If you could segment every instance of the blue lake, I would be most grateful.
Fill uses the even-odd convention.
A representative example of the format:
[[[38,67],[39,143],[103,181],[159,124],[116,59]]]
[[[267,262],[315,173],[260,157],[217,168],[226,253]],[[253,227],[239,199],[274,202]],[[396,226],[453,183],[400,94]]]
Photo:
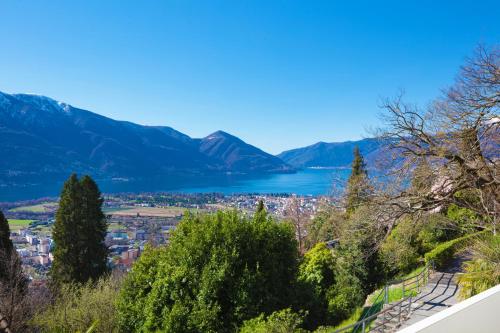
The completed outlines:
[[[236,180],[222,185],[214,186],[190,187],[180,189],[180,192],[193,193],[206,193],[215,192],[227,194],[250,193],[292,193],[302,195],[321,195],[328,194],[336,187],[342,186],[343,182],[349,177],[350,170],[344,169],[306,169],[293,174],[279,174],[257,179]]]
[[[347,169],[305,169],[293,174],[275,174],[257,178],[246,178],[231,176],[227,176],[215,178],[181,180],[167,177],[126,181],[97,180],[102,192],[107,193],[132,192],[136,193],[143,192],[170,192],[193,193],[207,193],[216,192],[226,194],[253,193],[293,193],[301,195],[322,195],[331,193],[333,187],[341,188],[351,171]],[[45,197],[53,197],[58,196],[63,181],[44,184],[37,184],[17,186],[0,186],[0,202],[5,201],[30,200]]]

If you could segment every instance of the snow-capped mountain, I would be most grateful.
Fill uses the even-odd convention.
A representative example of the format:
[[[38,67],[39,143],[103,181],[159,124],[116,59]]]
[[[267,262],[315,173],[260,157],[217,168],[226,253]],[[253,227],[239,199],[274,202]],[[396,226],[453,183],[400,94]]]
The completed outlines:
[[[217,132],[203,139],[194,139],[172,128],[163,126],[145,126],[123,121],[114,120],[43,96],[26,94],[6,94],[0,92],[0,151],[3,157],[0,161],[0,181],[6,182],[17,179],[46,177],[63,180],[70,172],[87,173],[101,177],[144,177],[154,175],[204,175],[229,173],[252,174],[282,172],[290,172],[294,170],[281,160],[224,132]]]

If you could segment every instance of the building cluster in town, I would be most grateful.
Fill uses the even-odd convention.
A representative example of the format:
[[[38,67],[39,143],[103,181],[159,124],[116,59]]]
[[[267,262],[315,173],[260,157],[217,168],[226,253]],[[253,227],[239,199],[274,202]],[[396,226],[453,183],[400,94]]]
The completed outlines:
[[[145,194],[122,194],[106,195],[103,207],[107,217],[108,229],[105,242],[109,250],[109,263],[111,267],[127,270],[140,255],[148,243],[156,246],[168,243],[172,232],[187,211],[194,212],[211,212],[222,209],[235,209],[252,214],[260,200],[264,201],[267,211],[279,219],[286,217],[286,210],[293,197],[286,195],[278,195],[247,194],[241,195],[147,193]],[[52,252],[55,245],[51,236],[51,229],[54,222],[57,205],[54,201],[46,206],[52,209],[41,211],[26,211],[21,208],[27,203],[8,203],[7,218],[27,218],[33,221],[24,227],[11,232],[11,237],[27,271],[32,278],[44,278],[49,270],[53,257]],[[302,209],[314,215],[324,198],[307,196],[295,197]]]

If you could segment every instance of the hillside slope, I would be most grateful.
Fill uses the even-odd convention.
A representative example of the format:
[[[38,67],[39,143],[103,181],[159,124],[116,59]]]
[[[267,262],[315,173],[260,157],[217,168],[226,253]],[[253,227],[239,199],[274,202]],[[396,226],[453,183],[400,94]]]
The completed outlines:
[[[293,170],[276,156],[266,153],[260,149],[246,143],[234,136],[222,131],[218,131],[200,140],[199,144],[200,152],[220,162],[226,170],[233,170],[246,173],[259,172],[289,172]]]
[[[208,149],[207,139],[194,139],[169,127],[157,126],[144,126],[124,121],[118,121],[42,96],[23,94],[8,95],[0,92],[0,152],[5,158],[0,159],[0,180],[24,178],[32,179],[43,177],[60,179],[72,172],[87,173],[100,177],[141,177],[166,174],[198,175],[230,172],[235,173],[249,173],[287,172],[293,170],[281,160],[228,134],[226,139],[219,142],[218,148],[227,147],[222,142],[231,137],[231,144],[225,149]]]
[[[353,157],[353,153],[354,147],[358,146],[368,165],[373,166],[377,157],[380,155],[381,143],[375,139],[370,138],[362,140],[331,143],[320,142],[306,147],[285,151],[276,156],[292,166],[297,168],[316,167],[350,167]]]

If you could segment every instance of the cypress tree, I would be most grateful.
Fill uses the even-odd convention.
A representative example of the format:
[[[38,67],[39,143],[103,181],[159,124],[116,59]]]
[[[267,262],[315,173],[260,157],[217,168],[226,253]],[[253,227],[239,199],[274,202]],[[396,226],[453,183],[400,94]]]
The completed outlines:
[[[106,232],[106,222],[102,209],[102,199],[96,183],[88,176],[83,177],[81,181],[73,173],[63,186],[60,198],[59,207],[56,213],[56,219],[53,230],[53,238],[55,243],[54,260],[50,274],[54,286],[64,283],[73,282],[82,283],[97,279],[106,272],[107,249],[104,243]]]
[[[265,210],[264,201],[261,199],[260,199],[257,206],[257,213],[263,212]]]
[[[346,191],[346,210],[347,214],[351,214],[360,204],[367,201],[370,194],[370,186],[368,178],[368,173],[366,169],[366,165],[357,145],[353,152],[354,158],[352,164],[352,170],[350,176],[348,180]]]
[[[366,163],[365,165],[364,159],[359,150],[359,146],[355,146],[353,153],[354,156],[352,164],[351,178],[354,177],[363,176],[367,176]]]
[[[264,202],[261,198],[261,200],[259,200],[256,211],[254,215],[254,220],[257,221],[262,222],[267,220],[267,212],[265,208]]]
[[[83,201],[84,217],[79,234],[81,235],[81,248],[86,249],[87,255],[82,258],[83,271],[87,273],[82,279],[90,279],[95,280],[107,272],[107,260],[108,250],[104,242],[107,230],[107,225],[105,216],[102,210],[103,199],[96,183],[90,176],[86,175],[80,181],[83,193]]]

